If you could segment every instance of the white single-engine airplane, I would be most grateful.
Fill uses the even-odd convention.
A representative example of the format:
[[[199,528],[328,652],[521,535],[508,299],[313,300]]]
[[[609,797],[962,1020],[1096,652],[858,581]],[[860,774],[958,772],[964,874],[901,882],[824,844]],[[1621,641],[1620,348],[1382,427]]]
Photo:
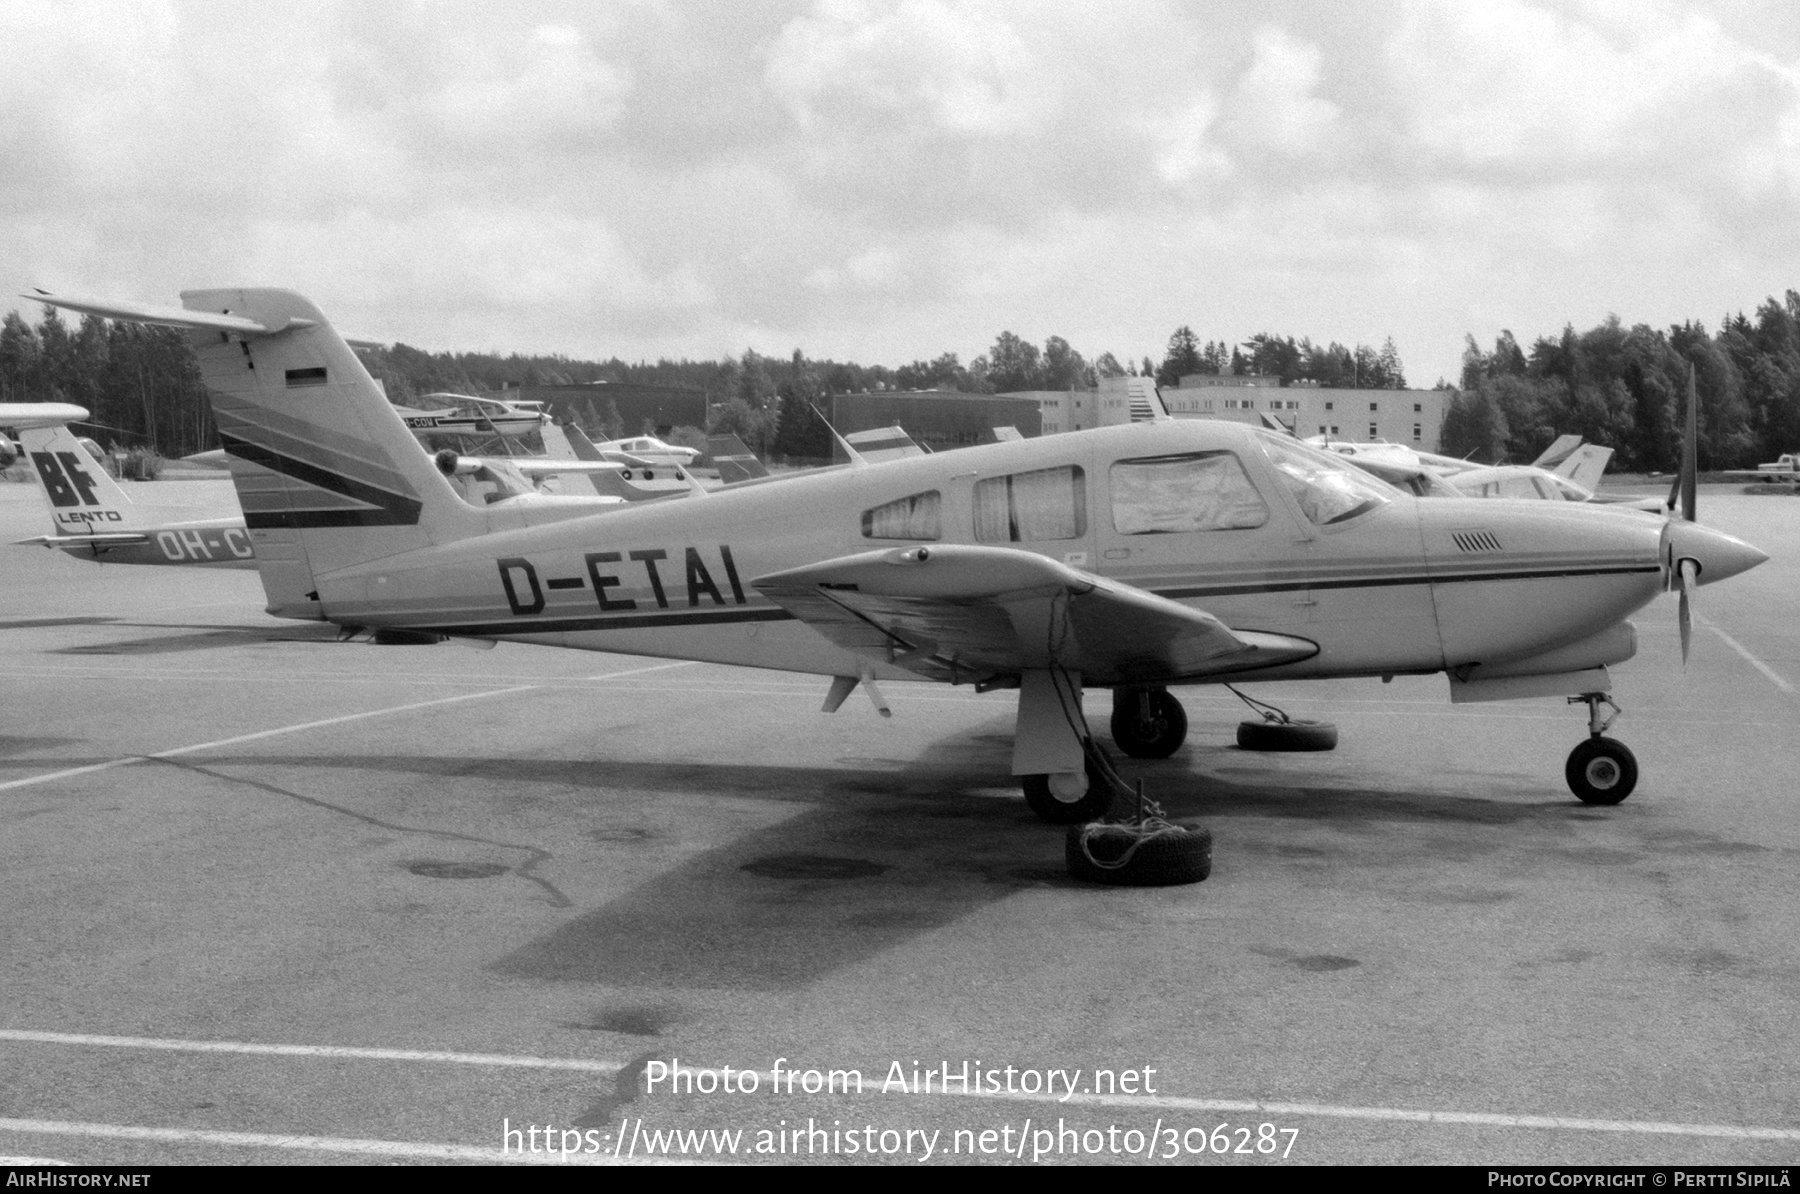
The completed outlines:
[[[1626,618],[1668,588],[1679,588],[1685,633],[1692,587],[1728,578],[1768,558],[1754,547],[1690,520],[1661,521],[1574,503],[1416,500],[1330,454],[1243,424],[1205,420],[1130,424],[990,445],[719,490],[705,500],[637,502],[591,518],[522,509],[509,520],[460,499],[320,311],[292,291],[239,289],[185,291],[182,308],[87,304],[79,310],[189,328],[254,542],[271,614],[356,626],[775,668],[833,677],[825,708],[836,709],[860,681],[883,711],[877,680],[923,679],[1019,691],[1012,769],[1038,815],[1059,823],[1092,819],[1113,800],[1079,707],[1083,686],[1114,690],[1113,739],[1130,755],[1162,758],[1181,746],[1187,723],[1170,685],[1448,672],[1452,701],[1564,695],[1587,703],[1590,735],[1571,753],[1564,774],[1582,801],[1616,804],[1637,781],[1630,750],[1602,734],[1616,715],[1607,668],[1635,653],[1635,632]]]

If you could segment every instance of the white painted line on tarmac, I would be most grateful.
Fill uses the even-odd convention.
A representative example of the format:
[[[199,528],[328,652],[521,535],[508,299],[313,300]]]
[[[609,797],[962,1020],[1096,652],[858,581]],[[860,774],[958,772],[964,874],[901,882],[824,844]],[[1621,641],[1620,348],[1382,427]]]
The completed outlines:
[[[172,1128],[82,1122],[0,1118],[0,1131],[65,1136],[148,1141],[169,1144],[193,1144],[266,1148],[437,1161],[465,1161],[485,1163],[566,1164],[615,1164],[623,1162],[605,1153],[576,1153],[565,1160],[563,1154],[518,1152],[473,1145]]]
[[[1760,672],[1782,692],[1792,694],[1795,690],[1792,684],[1755,656],[1736,640],[1716,625],[1706,621],[1703,625]]]
[[[443,1063],[481,1066],[550,1069],[615,1074],[626,1068],[627,1063],[592,1059],[548,1058],[532,1056],[340,1046],[282,1044],[82,1034],[6,1029],[0,1031],[0,1041],[158,1050],[181,1052],[222,1053]]]
[[[1161,1110],[1279,1116],[1308,1116],[1377,1121],[1653,1135],[1667,1135],[1749,1140],[1800,1141],[1800,1129],[1711,1124],[1678,1123],[1475,1112],[1444,1111],[1237,1099],[1213,1099],[1152,1095],[1054,1094],[958,1089],[931,1080],[924,1090],[912,1089],[906,1093],[1025,1103],[1091,1106],[1155,1112]],[[758,1072],[778,1094],[784,1077],[791,1084],[797,1071]],[[722,1074],[723,1070],[694,1066],[694,1073]]]
[[[1800,1129],[1750,1126],[1416,1109],[1257,1100],[1076,1093],[1064,1096],[958,1089],[934,1081],[924,1093],[1001,1101],[1068,1104],[1114,1108],[1281,1116],[1288,1115],[1427,1124],[1800,1142]],[[0,1040],[39,1043],[178,1051],[406,1061],[619,1073],[628,1063],[601,1060],[318,1045],[292,1045],[61,1033],[27,1030],[0,1030]],[[176,1142],[219,1143],[456,1159],[521,1160],[519,1155],[470,1146],[271,1135],[0,1119],[0,1130],[105,1135]],[[758,1074],[779,1092],[782,1075],[771,1072]],[[694,1073],[723,1073],[695,1065]]]
[[[1800,1129],[1624,1120],[1607,1120],[1570,1117],[1473,1112],[1441,1111],[1250,1100],[1222,1100],[1161,1096],[1136,1096],[1077,1094],[1068,1097],[1067,1103],[1124,1108],[1253,1114],[1277,1116],[1292,1115],[1380,1121],[1651,1135],[1667,1135],[1751,1140],[1800,1141]],[[1061,1097],[967,1091],[967,1097],[1039,1102],[1063,1101]],[[958,1094],[962,1091],[932,1091],[939,1094]]]
[[[167,759],[286,734],[438,706],[530,691],[544,686],[533,684],[457,695],[312,721],[144,755],[136,755],[1,783],[0,792],[107,770],[151,760]],[[605,679],[693,665],[688,660],[635,668],[620,672],[602,674],[588,679]]]

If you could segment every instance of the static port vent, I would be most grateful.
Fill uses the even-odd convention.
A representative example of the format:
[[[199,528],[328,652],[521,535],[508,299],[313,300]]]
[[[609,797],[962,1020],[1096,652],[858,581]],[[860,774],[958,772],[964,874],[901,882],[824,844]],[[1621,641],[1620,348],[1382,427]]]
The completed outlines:
[[[1451,538],[1463,552],[1481,553],[1503,551],[1502,547],[1492,532],[1486,530],[1454,531]]]

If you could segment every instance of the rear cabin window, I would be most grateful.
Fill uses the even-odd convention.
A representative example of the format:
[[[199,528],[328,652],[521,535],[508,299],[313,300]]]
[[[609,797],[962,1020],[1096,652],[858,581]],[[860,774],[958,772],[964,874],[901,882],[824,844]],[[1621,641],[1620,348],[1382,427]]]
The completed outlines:
[[[981,481],[974,486],[975,537],[981,542],[1030,542],[1081,538],[1086,532],[1085,470],[1076,465],[1013,474]]]
[[[1268,520],[1268,508],[1233,453],[1220,451],[1118,461],[1109,470],[1113,525],[1119,533],[1128,535],[1245,529],[1262,526]]]
[[[862,515],[862,533],[865,538],[891,540],[937,540],[941,538],[940,493],[934,490],[908,496],[864,511]]]

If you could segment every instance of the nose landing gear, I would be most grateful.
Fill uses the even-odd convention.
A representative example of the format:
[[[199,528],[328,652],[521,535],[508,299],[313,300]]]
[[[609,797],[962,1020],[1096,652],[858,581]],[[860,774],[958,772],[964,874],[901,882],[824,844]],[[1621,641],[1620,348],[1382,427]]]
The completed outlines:
[[[1578,744],[1571,752],[1565,766],[1565,778],[1572,792],[1584,803],[1596,805],[1615,805],[1627,798],[1635,788],[1639,774],[1634,754],[1622,742],[1602,736],[1621,711],[1607,693],[1587,693],[1567,698],[1570,704],[1585,703],[1589,710],[1589,739]],[[1602,704],[1612,712],[1603,716],[1601,710]]]

